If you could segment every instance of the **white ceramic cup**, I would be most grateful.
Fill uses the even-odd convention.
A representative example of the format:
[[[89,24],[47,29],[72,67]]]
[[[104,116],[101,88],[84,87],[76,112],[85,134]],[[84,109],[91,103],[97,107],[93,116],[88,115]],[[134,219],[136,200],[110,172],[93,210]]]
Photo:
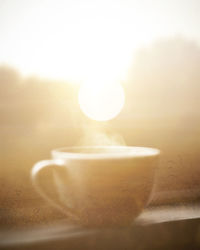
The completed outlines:
[[[52,151],[52,159],[41,161],[35,164],[32,170],[32,179],[35,187],[43,197],[55,207],[64,213],[74,221],[82,225],[95,227],[114,226],[130,226],[134,219],[148,203],[153,186],[155,170],[158,163],[158,157],[160,153],[159,149],[141,147],[119,146],[92,146],[90,147],[68,147],[55,150]],[[54,191],[54,195],[48,193],[48,187],[44,185],[47,172],[52,174],[51,185]]]

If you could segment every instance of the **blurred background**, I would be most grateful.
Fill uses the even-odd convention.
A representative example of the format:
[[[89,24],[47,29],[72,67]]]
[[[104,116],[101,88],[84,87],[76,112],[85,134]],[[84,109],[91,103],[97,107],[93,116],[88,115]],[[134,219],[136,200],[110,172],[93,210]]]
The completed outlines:
[[[33,164],[40,160],[49,159],[51,149],[65,146],[78,145],[121,144],[159,148],[162,152],[159,169],[157,173],[155,195],[153,199],[154,204],[198,200],[200,196],[200,167],[200,37],[199,22],[200,3],[198,0],[138,1],[131,0],[81,1],[11,0],[0,0],[0,204],[0,224],[14,226],[48,220],[49,216],[55,216],[55,211],[46,204],[33,189],[30,178],[30,172]],[[82,112],[79,100],[79,89],[88,81],[97,84],[104,84],[110,81],[122,85],[125,96],[125,101],[119,114],[107,121],[95,121]],[[110,103],[115,91],[114,87],[110,94]],[[57,217],[61,216],[56,212]]]

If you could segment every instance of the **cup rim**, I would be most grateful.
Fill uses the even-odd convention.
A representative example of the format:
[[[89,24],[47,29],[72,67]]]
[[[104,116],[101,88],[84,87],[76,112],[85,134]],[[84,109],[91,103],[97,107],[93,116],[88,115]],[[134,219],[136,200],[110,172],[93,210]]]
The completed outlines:
[[[113,159],[118,158],[116,159],[123,158],[142,158],[158,156],[160,154],[160,150],[156,148],[139,146],[124,146],[119,145],[115,146],[75,146],[63,147],[55,149],[51,151],[53,157],[64,159]],[[89,153],[81,152],[81,150],[85,150],[86,149],[113,149],[111,150],[118,149],[130,149],[126,151],[124,151],[108,152],[103,152]],[[76,150],[79,152],[72,152]]]

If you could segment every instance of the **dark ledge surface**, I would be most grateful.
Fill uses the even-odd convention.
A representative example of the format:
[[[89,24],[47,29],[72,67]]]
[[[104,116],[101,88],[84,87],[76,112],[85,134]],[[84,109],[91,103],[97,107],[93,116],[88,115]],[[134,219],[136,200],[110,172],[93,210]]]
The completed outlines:
[[[120,228],[88,229],[72,224],[65,219],[59,218],[43,223],[36,223],[14,228],[7,228],[1,227],[0,234],[0,249],[24,249],[29,250],[36,249],[41,250],[46,249],[51,250],[56,249],[60,250],[65,249],[112,249],[166,249],[200,249],[200,202],[192,202],[194,203],[153,206],[145,209],[141,215],[135,220],[130,228]]]

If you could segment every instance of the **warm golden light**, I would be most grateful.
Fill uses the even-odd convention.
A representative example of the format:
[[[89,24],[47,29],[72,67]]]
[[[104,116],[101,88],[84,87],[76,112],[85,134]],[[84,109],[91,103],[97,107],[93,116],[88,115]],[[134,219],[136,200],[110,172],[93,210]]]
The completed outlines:
[[[9,3],[7,9],[15,9],[16,14],[9,11],[5,17],[1,22],[8,24],[3,35],[5,42],[0,48],[0,60],[19,69],[24,75],[34,74],[49,78],[64,79],[71,83],[79,83],[100,73],[107,77],[115,77],[119,80],[125,77],[133,55],[134,50],[145,42],[151,42],[153,32],[145,28],[146,15],[142,15],[142,21],[134,6],[134,12],[132,13],[129,6],[122,4],[116,4],[115,1],[100,1],[99,3],[91,1],[48,1],[33,1],[31,4],[24,1],[22,9],[20,4]],[[15,41],[14,47],[12,41]]]
[[[94,120],[101,121],[106,121],[112,119],[117,116],[123,107],[125,98],[123,89],[121,85],[117,83],[110,83],[103,81],[105,82],[99,80],[95,82],[95,79],[93,82],[84,84],[81,87],[79,93],[79,104],[81,109],[84,113],[86,115],[90,118]]]

